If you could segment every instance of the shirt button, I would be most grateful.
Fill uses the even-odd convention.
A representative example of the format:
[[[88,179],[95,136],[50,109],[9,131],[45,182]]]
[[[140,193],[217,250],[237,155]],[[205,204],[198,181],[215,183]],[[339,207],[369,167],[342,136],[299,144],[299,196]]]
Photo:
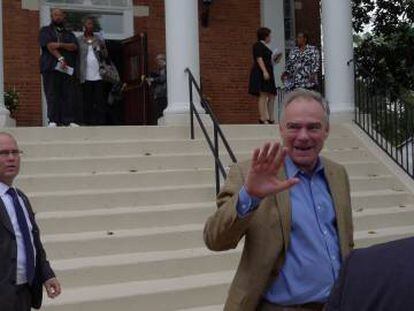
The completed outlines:
[[[327,235],[327,231],[325,229],[323,232],[324,235]]]
[[[321,206],[319,204],[317,207],[318,210],[321,210]]]
[[[332,256],[332,260],[336,260],[336,256]]]

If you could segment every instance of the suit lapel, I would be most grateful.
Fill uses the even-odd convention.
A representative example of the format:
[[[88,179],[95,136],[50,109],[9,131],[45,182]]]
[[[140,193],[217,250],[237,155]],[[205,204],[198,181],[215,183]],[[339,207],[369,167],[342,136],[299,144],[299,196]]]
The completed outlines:
[[[333,201],[334,206],[336,215],[337,227],[338,234],[342,257],[346,253],[345,250],[346,233],[345,222],[345,217],[344,212],[346,208],[344,198],[342,193],[344,189],[343,181],[340,181],[335,173],[335,171],[328,161],[322,158],[321,157],[325,170],[325,174]]]
[[[3,225],[11,234],[15,235],[13,227],[9,216],[7,212],[6,208],[2,199],[0,199],[0,220]]]
[[[291,202],[289,192],[289,190],[287,190],[274,195],[277,203],[277,208],[279,212],[282,223],[282,228],[284,244],[285,251],[287,251],[290,240],[291,220]],[[286,175],[284,167],[282,167],[278,174],[278,178],[281,180],[286,180]]]

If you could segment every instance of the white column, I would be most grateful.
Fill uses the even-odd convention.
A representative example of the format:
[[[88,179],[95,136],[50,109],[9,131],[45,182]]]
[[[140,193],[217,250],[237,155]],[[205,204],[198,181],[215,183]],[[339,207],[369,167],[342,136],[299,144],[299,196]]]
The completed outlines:
[[[4,101],[4,70],[3,63],[4,59],[3,52],[3,15],[2,4],[0,0],[0,127],[6,127],[15,126],[15,124],[14,120],[10,118],[10,114],[8,110],[8,109],[5,108]]]
[[[281,61],[278,64],[274,66],[274,70],[276,86],[282,86],[282,82],[280,78],[281,74],[285,69],[285,41],[284,18],[284,5],[283,0],[261,0],[261,22],[262,26],[266,27],[272,30],[271,35],[272,40],[270,44],[273,50],[276,48],[283,53]]]
[[[354,84],[353,63],[347,64],[353,57],[353,40],[351,0],[322,0],[322,15],[323,49],[325,61],[325,87],[326,97],[329,101],[331,110],[333,114],[348,113],[353,111],[354,105]]]
[[[168,106],[160,123],[169,125],[174,124],[183,124],[188,122],[189,118],[189,96],[188,75],[183,71],[189,67],[198,83],[200,82],[199,55],[198,7],[198,1],[194,0],[165,0],[166,32],[167,81],[167,85],[168,91],[167,95],[168,99]]]

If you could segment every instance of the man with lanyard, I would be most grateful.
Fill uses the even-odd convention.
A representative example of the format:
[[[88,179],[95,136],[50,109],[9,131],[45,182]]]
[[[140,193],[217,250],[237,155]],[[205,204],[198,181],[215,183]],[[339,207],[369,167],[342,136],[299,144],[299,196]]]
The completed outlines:
[[[217,211],[207,220],[204,231],[204,239],[208,248],[215,251],[222,251],[235,248],[244,236],[244,244],[243,251],[236,274],[231,285],[224,310],[263,311],[298,311],[323,310],[343,260],[353,247],[353,233],[350,192],[348,177],[344,167],[319,155],[329,132],[329,109],[327,103],[320,94],[309,90],[299,89],[288,94],[285,100],[279,127],[283,142],[283,147],[277,142],[272,145],[268,143],[254,150],[252,160],[235,165],[230,170],[226,182],[217,198]]]
[[[77,52],[78,48],[76,38],[73,33],[65,29],[64,24],[64,19],[65,15],[61,9],[56,8],[51,10],[51,24],[41,28],[40,32],[39,41],[41,49],[40,68],[43,80],[44,91],[46,96],[48,111],[49,127],[63,126],[78,126],[75,122],[75,101],[76,91],[74,77],[74,70],[76,66]]]

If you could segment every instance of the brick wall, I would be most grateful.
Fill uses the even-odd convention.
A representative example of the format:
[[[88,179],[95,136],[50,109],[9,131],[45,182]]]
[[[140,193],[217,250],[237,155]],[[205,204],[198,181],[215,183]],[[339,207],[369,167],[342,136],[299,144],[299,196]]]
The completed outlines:
[[[40,24],[38,11],[21,10],[21,0],[8,0],[3,2],[3,34],[5,90],[15,87],[20,94],[20,108],[16,114],[17,126],[37,126],[41,125],[41,83],[39,71],[39,48],[37,43],[39,27]]]
[[[209,27],[205,28],[200,25],[200,60],[201,80],[205,93],[211,100],[211,104],[221,123],[244,123],[257,122],[257,115],[256,98],[247,94],[248,77],[251,65],[251,46],[256,40],[255,30],[260,26],[260,0],[246,0],[242,2],[238,0],[227,0],[225,1],[215,1],[210,10]],[[154,58],[157,53],[165,53],[165,20],[163,0],[155,0],[151,1],[135,1],[135,4],[144,5],[149,5],[150,17],[135,17],[135,28],[136,32],[144,31],[148,33],[150,68],[154,68]]]
[[[251,48],[256,39],[256,30],[260,25],[260,1],[256,0],[228,0],[226,1],[216,1],[211,7],[209,28],[200,27],[200,51],[201,77],[205,92],[210,97],[213,108],[221,123],[257,123],[258,116],[256,98],[247,93],[249,75],[252,62]]]
[[[211,104],[221,123],[257,123],[258,116],[256,98],[247,93],[249,72],[252,63],[251,48],[256,39],[256,30],[260,25],[260,0],[228,0],[224,1],[215,1],[211,7],[209,27],[205,28],[200,25],[200,54],[201,80],[205,93],[211,100]],[[39,19],[39,11],[21,10],[21,0],[9,0],[3,2],[5,77],[6,88],[15,86],[21,94],[21,107],[16,116],[18,126],[25,126],[41,125],[41,99],[40,76],[38,68],[39,52],[38,41]],[[134,0],[134,5],[147,5],[149,9],[149,17],[134,17],[134,25],[135,33],[144,32],[148,33],[149,67],[151,71],[155,67],[154,58],[157,53],[165,53],[165,27],[164,0]],[[302,9],[296,11],[296,25],[297,31],[305,30],[310,34],[313,44],[320,36],[320,22],[318,1],[310,0],[302,0]],[[200,13],[202,4],[200,0]]]

